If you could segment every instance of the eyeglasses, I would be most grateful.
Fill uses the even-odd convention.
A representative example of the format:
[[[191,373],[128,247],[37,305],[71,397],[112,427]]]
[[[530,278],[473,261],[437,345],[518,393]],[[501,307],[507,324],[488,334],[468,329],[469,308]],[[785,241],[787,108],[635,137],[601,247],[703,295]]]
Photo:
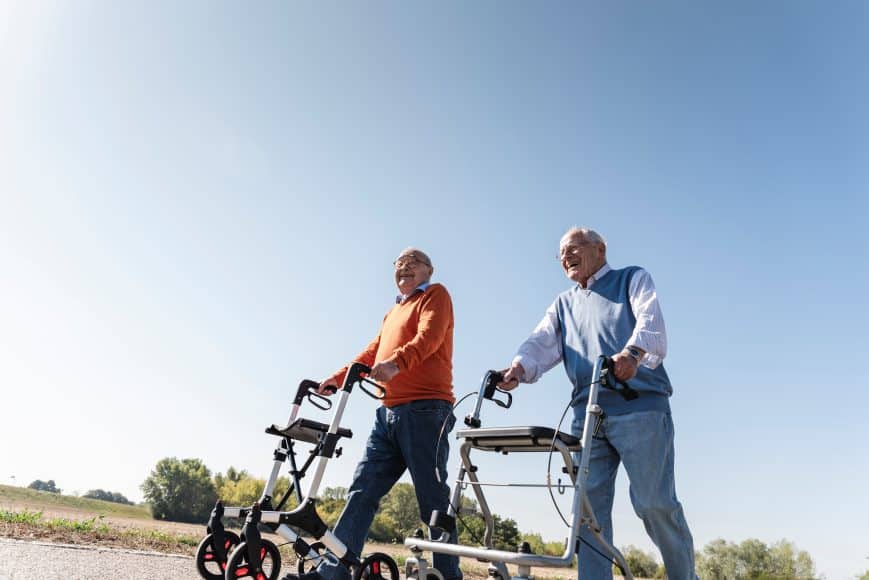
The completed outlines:
[[[561,247],[557,258],[561,260],[570,255],[574,255],[578,253],[586,247],[596,244],[593,242],[583,242],[581,243],[576,243]]]
[[[406,254],[396,259],[393,263],[396,269],[413,266],[417,264],[423,264],[430,267],[430,263],[426,260],[415,254],[411,253],[412,254]]]

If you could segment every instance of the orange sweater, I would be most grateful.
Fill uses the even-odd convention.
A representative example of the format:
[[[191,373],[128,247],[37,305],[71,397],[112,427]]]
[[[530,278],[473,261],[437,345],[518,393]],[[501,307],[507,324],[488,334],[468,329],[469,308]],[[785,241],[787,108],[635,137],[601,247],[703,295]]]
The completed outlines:
[[[418,291],[401,303],[395,305],[385,316],[379,334],[354,360],[370,366],[381,361],[391,361],[397,364],[399,371],[386,385],[386,394],[383,404],[390,407],[417,400],[436,399],[454,402],[452,387],[453,312],[451,298],[445,287],[440,284],[431,284],[423,292]],[[348,366],[332,375],[341,386]]]

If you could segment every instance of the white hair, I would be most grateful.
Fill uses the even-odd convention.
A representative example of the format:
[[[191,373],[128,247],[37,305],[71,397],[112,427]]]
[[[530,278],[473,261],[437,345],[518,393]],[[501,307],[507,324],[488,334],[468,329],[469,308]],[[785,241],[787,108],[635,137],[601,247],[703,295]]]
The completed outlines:
[[[576,226],[572,227],[562,236],[561,241],[562,242],[567,238],[577,235],[581,235],[585,241],[592,243],[600,244],[606,247],[606,242],[600,234],[594,230],[589,228],[580,228]]]

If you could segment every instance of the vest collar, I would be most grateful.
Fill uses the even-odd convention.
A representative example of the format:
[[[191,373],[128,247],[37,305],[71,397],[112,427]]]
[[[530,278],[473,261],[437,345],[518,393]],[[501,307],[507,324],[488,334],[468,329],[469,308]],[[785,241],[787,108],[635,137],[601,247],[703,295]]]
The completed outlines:
[[[590,276],[584,289],[584,290],[588,290],[593,286],[595,282],[599,280],[612,270],[608,263],[605,263],[597,272]],[[577,283],[577,286],[582,287],[581,285]]]

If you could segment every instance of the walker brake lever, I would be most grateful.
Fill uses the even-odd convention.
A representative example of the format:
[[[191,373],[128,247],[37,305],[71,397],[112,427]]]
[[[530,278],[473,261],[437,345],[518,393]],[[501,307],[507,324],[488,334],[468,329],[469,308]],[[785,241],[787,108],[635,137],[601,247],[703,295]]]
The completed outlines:
[[[359,382],[359,388],[363,390],[367,395],[377,400],[383,400],[386,394],[386,390],[384,386],[370,379],[364,377],[360,377]],[[364,387],[365,383],[369,384],[375,387],[380,393],[376,394],[372,391]]]
[[[308,391],[307,398],[309,403],[321,410],[328,411],[332,406],[332,401],[326,397],[326,396],[314,391]],[[324,390],[328,393],[334,394],[337,390],[336,386],[329,385]]]

